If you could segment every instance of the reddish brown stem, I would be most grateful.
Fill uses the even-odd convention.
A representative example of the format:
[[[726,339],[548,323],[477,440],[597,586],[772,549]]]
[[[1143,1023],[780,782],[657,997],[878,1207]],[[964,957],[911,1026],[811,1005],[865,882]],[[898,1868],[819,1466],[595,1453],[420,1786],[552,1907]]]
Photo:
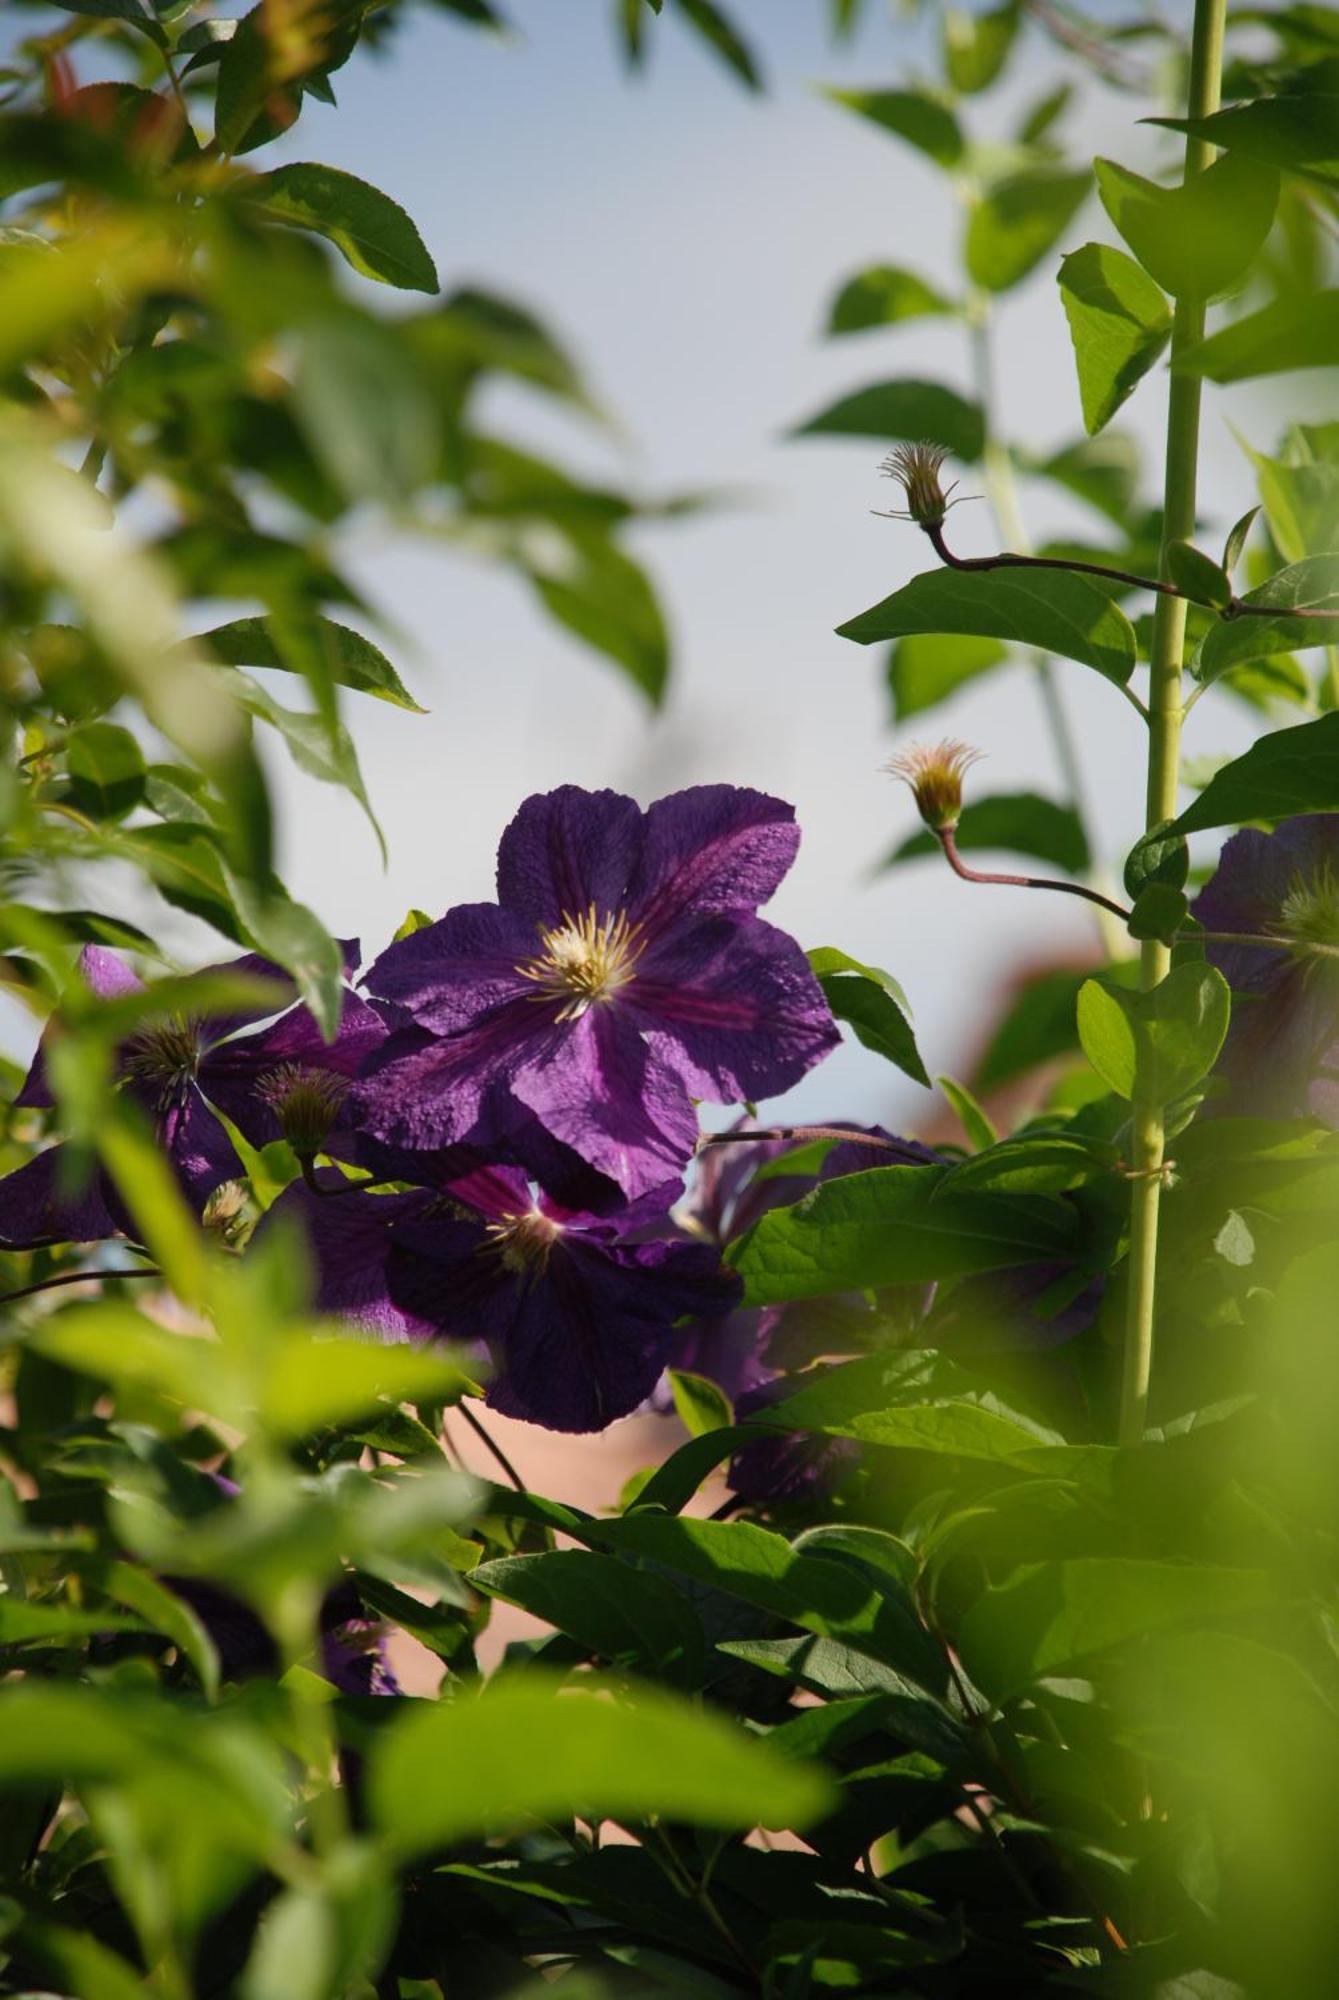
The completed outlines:
[[[77,1283],[118,1279],[159,1278],[163,1274],[155,1267],[136,1267],[110,1270],[92,1269],[57,1275],[15,1290],[0,1296],[0,1305],[8,1304],[45,1291]]]
[[[1123,923],[1127,923],[1132,912],[1085,884],[1049,878],[1039,878],[1016,873],[979,871],[970,867],[963,859],[957,847],[954,829],[935,829],[946,859],[953,870],[961,879],[978,884],[1012,886],[1070,894],[1096,904],[1115,916]]]

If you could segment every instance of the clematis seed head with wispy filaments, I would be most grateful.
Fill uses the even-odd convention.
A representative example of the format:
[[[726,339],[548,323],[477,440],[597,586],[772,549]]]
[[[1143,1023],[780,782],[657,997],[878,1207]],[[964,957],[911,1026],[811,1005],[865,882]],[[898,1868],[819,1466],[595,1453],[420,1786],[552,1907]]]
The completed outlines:
[[[965,772],[982,757],[983,753],[961,742],[946,739],[933,746],[914,745],[890,759],[885,768],[906,783],[912,791],[919,814],[926,826],[937,833],[952,833],[961,819],[963,779]]]
[[[942,523],[951,504],[951,497],[956,481],[944,488],[940,476],[949,453],[942,446],[923,442],[898,444],[881,463],[881,471],[901,486],[906,502],[905,510],[886,510],[891,518],[909,519],[924,527],[937,527]]]

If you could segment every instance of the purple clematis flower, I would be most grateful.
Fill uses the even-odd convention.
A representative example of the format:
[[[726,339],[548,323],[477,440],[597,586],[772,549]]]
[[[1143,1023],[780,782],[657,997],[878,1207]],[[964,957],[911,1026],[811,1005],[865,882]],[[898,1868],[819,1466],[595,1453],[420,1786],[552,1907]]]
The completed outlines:
[[[839,1041],[829,1008],[799,946],[755,915],[783,879],[799,845],[792,807],[759,793],[723,785],[686,789],[642,811],[629,797],[568,786],[527,800],[503,835],[498,855],[498,903],[466,905],[387,948],[366,978],[369,991],[406,1009],[416,1026],[390,1041],[359,1093],[363,1120],[373,1134],[396,1145],[435,1150],[480,1129],[502,1140],[524,1123],[536,1124],[635,1199],[683,1171],[697,1140],[694,1099],[736,1103],[770,1096],[791,1086]]]
[[[254,954],[201,974],[240,973],[274,981],[274,1001],[230,1013],[147,1022],[117,1052],[121,1084],[149,1116],[189,1198],[200,1208],[220,1185],[243,1174],[242,1164],[214,1108],[223,1112],[253,1146],[286,1136],[300,1151],[322,1150],[349,1118],[349,1086],[366,1059],[386,1037],[387,1027],[375,1008],[346,989],[338,1036],[327,1046],[305,1006],[294,1006],[254,1034],[241,1034],[292,1000],[292,984],[278,966]],[[71,1149],[56,1144],[0,1181],[0,1247],[19,1248],[54,1241],[92,1241],[121,1232],[127,1221],[112,1185],[99,1173],[81,1190],[73,1186]],[[79,954],[78,975],[96,997],[110,1000],[143,990],[143,983],[115,952],[90,945]],[[45,1058],[49,1027],[15,1103],[23,1107],[52,1105]],[[356,945],[345,951],[356,965]]]
[[[448,1337],[487,1348],[496,1371],[486,1399],[496,1409],[559,1431],[585,1432],[601,1429],[644,1403],[667,1364],[674,1343],[673,1324],[686,1315],[723,1311],[738,1297],[739,1283],[711,1246],[647,1235],[667,1206],[663,1189],[612,1217],[568,1210],[541,1194],[515,1169],[490,1165],[435,1186],[382,1195],[340,1185],[334,1170],[321,1176],[322,1195],[299,1183],[287,1189],[261,1225],[266,1230],[286,1215],[300,1220],[317,1261],[319,1309],[347,1314],[384,1338]]]
[[[1277,939],[1276,946],[1208,942],[1205,953],[1233,988],[1232,1018],[1217,1070],[1230,1083],[1230,1096],[1213,1107],[1242,1115],[1311,1115],[1339,1127],[1339,816],[1318,813],[1285,821],[1272,834],[1246,829],[1226,841],[1215,873],[1192,905],[1192,914],[1208,930]]]

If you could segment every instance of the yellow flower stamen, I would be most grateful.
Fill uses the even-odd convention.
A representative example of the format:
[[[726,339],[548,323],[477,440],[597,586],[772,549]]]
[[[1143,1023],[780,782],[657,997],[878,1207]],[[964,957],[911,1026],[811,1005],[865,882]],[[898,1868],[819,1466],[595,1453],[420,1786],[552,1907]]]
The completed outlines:
[[[631,923],[624,912],[602,917],[593,903],[580,918],[564,913],[558,926],[539,928],[541,951],[535,958],[516,965],[516,972],[537,985],[536,999],[559,1000],[558,1021],[578,1020],[592,1004],[606,1001],[632,979],[642,946],[639,926]]]
[[[522,1214],[507,1214],[487,1224],[486,1231],[489,1241],[486,1247],[499,1255],[505,1270],[520,1276],[538,1275],[544,1270],[555,1243],[562,1232],[562,1225],[545,1215],[537,1208]]]

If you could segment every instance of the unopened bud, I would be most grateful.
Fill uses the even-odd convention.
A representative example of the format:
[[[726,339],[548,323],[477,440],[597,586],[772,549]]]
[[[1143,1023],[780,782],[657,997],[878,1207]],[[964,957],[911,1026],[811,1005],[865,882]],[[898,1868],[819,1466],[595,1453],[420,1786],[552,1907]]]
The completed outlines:
[[[948,510],[955,481],[946,490],[939,478],[949,453],[943,447],[927,442],[897,445],[882,462],[881,471],[901,485],[906,503],[906,510],[893,510],[894,518],[908,518],[924,527],[938,527],[943,521]]]
[[[962,811],[962,785],[964,774],[984,753],[955,740],[945,740],[933,746],[914,745],[890,759],[885,768],[908,784],[923,822],[937,834],[956,830]]]

